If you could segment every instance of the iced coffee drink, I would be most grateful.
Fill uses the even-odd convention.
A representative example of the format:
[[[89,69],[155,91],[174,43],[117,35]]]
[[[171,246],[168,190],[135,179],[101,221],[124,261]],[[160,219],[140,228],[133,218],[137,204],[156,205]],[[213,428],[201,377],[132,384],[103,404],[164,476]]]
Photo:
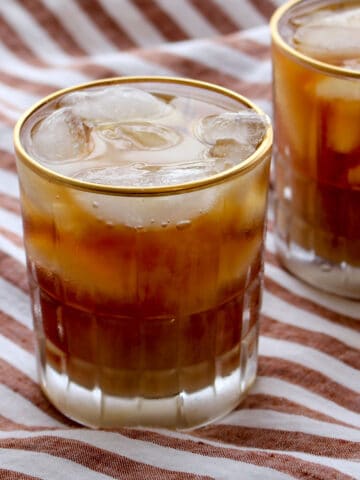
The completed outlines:
[[[56,407],[68,416],[84,424],[99,427],[115,427],[123,425],[152,425],[185,429],[208,422],[234,408],[254,381],[256,373],[259,306],[261,293],[263,239],[271,142],[271,129],[267,117],[239,95],[214,86],[186,80],[127,78],[99,82],[60,92],[44,100],[22,118],[15,132],[29,279],[38,352],[39,375],[42,389]]]
[[[277,245],[281,260],[290,271],[316,286],[334,293],[360,299],[360,1],[308,1],[293,2],[281,8],[272,19],[276,140],[276,225]]]

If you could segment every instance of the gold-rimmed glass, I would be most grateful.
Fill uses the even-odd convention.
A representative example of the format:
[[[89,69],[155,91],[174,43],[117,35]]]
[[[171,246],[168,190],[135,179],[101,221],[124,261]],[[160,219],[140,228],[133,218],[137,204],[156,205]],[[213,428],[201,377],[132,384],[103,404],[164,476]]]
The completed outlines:
[[[237,166],[206,178],[175,185],[140,187],[126,187],[95,184],[64,176],[42,166],[28,153],[25,140],[28,127],[41,109],[68,93],[82,89],[118,84],[137,86],[151,92],[161,92],[180,87],[185,95],[212,95],[233,110],[245,107],[260,113],[259,109],[240,95],[216,86],[191,80],[159,77],[130,77],[100,81],[61,91],[44,99],[24,115],[15,128],[15,145],[20,184],[29,280],[37,345],[39,374],[42,389],[56,407],[70,417],[86,425],[111,428],[123,425],[151,425],[185,429],[206,423],[222,415],[236,406],[254,381],[256,374],[259,308],[261,292],[263,243],[272,129],[268,126],[263,140],[254,154]]]

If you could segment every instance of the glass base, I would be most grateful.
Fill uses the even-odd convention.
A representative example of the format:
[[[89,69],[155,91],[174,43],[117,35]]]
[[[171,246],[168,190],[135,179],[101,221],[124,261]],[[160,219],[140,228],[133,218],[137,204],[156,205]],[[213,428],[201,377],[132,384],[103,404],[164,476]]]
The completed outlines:
[[[360,268],[352,266],[345,262],[339,264],[330,262],[326,259],[319,257],[312,251],[305,250],[300,246],[293,242],[288,244],[276,236],[276,247],[279,258],[284,267],[296,276],[311,285],[321,290],[334,294],[352,299],[360,299]]]
[[[145,398],[137,397],[127,398],[110,395],[103,392],[98,388],[88,389],[74,382],[66,375],[57,371],[49,364],[40,369],[40,382],[44,393],[55,407],[66,416],[86,426],[98,428],[115,428],[125,426],[147,426],[186,430],[201,426],[225,415],[235,408],[243,399],[256,378],[257,364],[257,350],[258,326],[257,322],[242,340],[240,350],[239,366],[228,375],[224,377],[217,376],[213,385],[194,392],[183,391],[173,396],[164,398]]]

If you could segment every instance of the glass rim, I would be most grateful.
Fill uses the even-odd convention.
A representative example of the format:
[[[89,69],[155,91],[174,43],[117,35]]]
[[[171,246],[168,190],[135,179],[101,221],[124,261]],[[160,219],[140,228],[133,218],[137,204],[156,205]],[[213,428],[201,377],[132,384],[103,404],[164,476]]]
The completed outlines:
[[[318,60],[298,51],[288,43],[286,41],[280,33],[279,28],[280,22],[286,13],[287,13],[294,7],[302,3],[304,4],[308,3],[308,0],[289,0],[288,2],[278,8],[273,14],[270,20],[270,30],[273,43],[288,54],[316,70],[339,77],[344,77],[360,79],[360,71],[358,71],[347,68],[334,65]],[[340,0],[332,0],[331,5],[340,3]],[[315,4],[317,0],[312,0]],[[318,0],[319,4],[322,0]]]
[[[200,88],[221,94],[231,98],[262,115],[266,115],[261,108],[244,96],[224,87],[210,83],[189,78],[162,76],[126,76],[122,77],[114,77],[91,81],[59,90],[43,98],[23,113],[15,125],[13,138],[15,152],[18,159],[35,173],[51,181],[80,190],[105,194],[116,194],[124,196],[149,196],[184,193],[190,191],[198,190],[227,181],[241,175],[256,167],[271,150],[273,142],[273,131],[271,122],[268,123],[264,138],[253,154],[237,165],[217,174],[200,179],[171,185],[139,187],[98,184],[80,180],[58,173],[46,167],[32,157],[26,150],[22,144],[21,139],[22,130],[27,120],[42,107],[65,94],[87,88],[117,84],[146,83],[171,83]]]

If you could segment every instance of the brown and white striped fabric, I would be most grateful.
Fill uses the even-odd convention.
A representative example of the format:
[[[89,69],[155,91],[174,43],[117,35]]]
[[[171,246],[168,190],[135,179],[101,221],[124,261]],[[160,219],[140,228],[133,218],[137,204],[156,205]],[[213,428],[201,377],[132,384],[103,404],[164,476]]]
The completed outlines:
[[[271,114],[271,73],[268,18],[281,0],[0,0],[0,479],[92,480],[123,479],[244,479],[273,480],[306,479],[341,480],[360,479],[360,304],[321,293],[303,284],[281,269],[275,257],[270,213],[270,230],[268,234],[258,380],[243,406],[216,423],[187,434],[151,429],[123,429],[113,432],[85,429],[61,416],[40,393],[35,369],[34,344],[25,270],[17,180],[12,149],[12,127],[22,111],[41,97],[59,88],[101,77],[143,74],[187,76],[224,85],[249,96]]]

